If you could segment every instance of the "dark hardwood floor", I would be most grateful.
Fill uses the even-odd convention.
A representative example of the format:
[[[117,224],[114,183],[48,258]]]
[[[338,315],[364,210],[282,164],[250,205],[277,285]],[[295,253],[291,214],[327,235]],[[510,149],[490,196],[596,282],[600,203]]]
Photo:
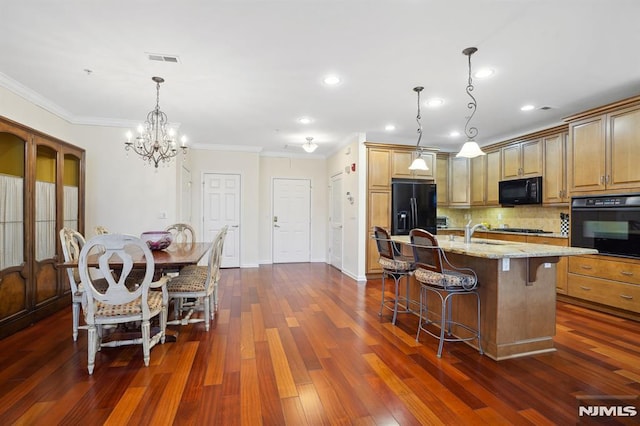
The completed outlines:
[[[578,405],[614,404],[640,408],[640,324],[566,304],[558,303],[556,352],[496,363],[463,343],[446,344],[441,360],[436,357],[437,341],[423,334],[420,343],[415,343],[416,318],[411,314],[399,315],[398,326],[391,326],[389,311],[379,319],[380,281],[359,285],[328,265],[318,263],[265,266],[254,269],[223,270],[220,288],[220,310],[210,332],[205,332],[203,323],[168,328],[180,331],[177,341],[152,348],[150,367],[144,368],[141,346],[105,348],[97,354],[94,376],[87,375],[86,332],[82,331],[76,344],[71,339],[71,307],[0,341],[0,424],[84,424],[219,424],[272,425],[369,424],[373,425],[456,424],[572,424],[598,421],[579,414]],[[640,416],[610,418],[619,424],[640,422]],[[589,400],[599,394],[601,400]]]

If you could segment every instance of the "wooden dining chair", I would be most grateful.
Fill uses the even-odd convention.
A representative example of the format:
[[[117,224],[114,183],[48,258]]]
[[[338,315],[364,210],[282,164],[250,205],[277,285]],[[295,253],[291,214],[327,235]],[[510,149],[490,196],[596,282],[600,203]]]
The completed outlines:
[[[228,229],[227,225],[218,233],[210,249],[207,266],[190,266],[183,268],[179,275],[171,279],[167,286],[170,299],[174,300],[175,319],[172,323],[185,325],[189,323],[200,322],[205,322],[205,330],[209,331],[211,321],[214,317],[218,307],[218,285],[220,278],[220,266],[224,243]],[[204,313],[204,318],[192,318],[196,306],[182,307],[182,301],[187,298],[197,298]],[[188,314],[181,318],[183,308],[188,308]]]
[[[83,311],[88,331],[88,373],[93,374],[96,353],[102,346],[118,346],[128,344],[142,344],[144,364],[148,367],[150,358],[150,349],[159,342],[164,343],[167,318],[168,295],[166,287],[167,276],[155,282],[151,282],[154,275],[154,258],[146,243],[139,238],[131,235],[113,234],[98,235],[87,241],[80,252],[78,267],[80,278],[85,290],[85,296],[82,300]],[[135,322],[141,322],[141,338],[105,341],[102,326]],[[133,269],[133,259],[130,251],[143,252],[145,266],[143,278],[135,283],[128,279]],[[89,261],[90,254],[97,256],[98,270],[108,285],[102,290],[90,272]],[[155,317],[159,317],[159,331],[151,336],[150,320]],[[161,291],[150,290],[158,287]],[[120,271],[113,275],[114,270]]]

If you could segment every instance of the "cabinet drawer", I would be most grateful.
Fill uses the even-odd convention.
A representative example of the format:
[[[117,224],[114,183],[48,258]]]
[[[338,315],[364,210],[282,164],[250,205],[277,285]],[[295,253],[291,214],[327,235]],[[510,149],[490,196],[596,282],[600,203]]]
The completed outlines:
[[[612,280],[635,284],[640,284],[640,264],[636,264],[612,260],[601,259],[588,257],[573,256],[569,258],[569,272],[571,273]]]
[[[620,283],[579,275],[569,274],[568,283],[568,295],[574,297],[595,302],[622,309],[635,312],[640,312],[640,286],[629,284]]]

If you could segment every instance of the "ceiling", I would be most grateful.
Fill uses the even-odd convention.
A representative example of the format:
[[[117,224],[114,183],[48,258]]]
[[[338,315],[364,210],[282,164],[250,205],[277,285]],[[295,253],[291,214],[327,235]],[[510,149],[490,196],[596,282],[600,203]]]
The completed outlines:
[[[491,66],[496,72],[492,78],[474,81],[478,109],[471,122],[480,130],[476,140],[483,145],[561,123],[563,117],[616,100],[640,94],[639,22],[640,0],[238,0],[109,0],[2,0],[3,35],[0,39],[0,84],[74,123],[136,126],[155,105],[155,86],[150,77],[158,75],[166,80],[160,91],[160,107],[194,146],[306,155],[301,146],[309,136],[320,146],[314,155],[328,156],[361,132],[369,141],[415,145],[417,101],[413,86],[425,86],[422,98],[440,97],[445,103],[439,109],[422,107],[423,145],[456,152],[465,140],[448,136],[453,129],[463,132],[467,111],[467,58],[461,50],[472,45],[479,49],[472,57],[473,70]],[[179,63],[149,61],[148,53],[178,56]],[[340,85],[328,86],[322,80],[330,72],[341,77]],[[524,103],[537,106],[530,112],[519,111]],[[297,121],[303,115],[314,120],[305,126]],[[390,122],[396,126],[395,131],[384,131]]]

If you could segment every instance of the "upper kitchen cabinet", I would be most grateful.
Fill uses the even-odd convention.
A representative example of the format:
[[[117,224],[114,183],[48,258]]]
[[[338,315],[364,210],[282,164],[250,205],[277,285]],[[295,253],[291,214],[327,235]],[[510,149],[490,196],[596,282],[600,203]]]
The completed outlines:
[[[469,163],[470,171],[470,177],[469,181],[470,189],[470,194],[469,196],[471,205],[484,205],[485,203],[486,192],[487,162],[486,155],[482,155],[477,157],[470,159]]]
[[[397,178],[430,179],[434,179],[436,174],[436,154],[433,152],[422,151],[421,155],[425,162],[429,170],[409,170],[409,167],[418,154],[414,150],[398,149],[391,150],[391,157],[392,177]]]
[[[367,176],[368,186],[369,189],[390,189],[391,181],[391,153],[388,149],[367,147],[367,158],[368,172]]]
[[[640,96],[616,103],[569,118],[569,137],[567,151],[567,165],[569,190],[571,195],[578,195],[603,191],[617,193],[637,190],[640,185],[640,124]]]
[[[501,175],[501,154],[500,150],[486,151],[486,183],[485,206],[499,206],[499,183]]]
[[[436,180],[437,202],[438,207],[445,207],[449,205],[449,154],[443,154],[437,154],[436,161],[437,164],[436,169]]]
[[[502,148],[502,180],[522,178],[542,175],[543,161],[543,152],[541,139],[537,139],[510,144]]]
[[[464,207],[470,205],[470,161],[468,158],[458,157],[451,157],[449,163],[449,206],[454,207]]]
[[[543,204],[558,205],[567,204],[569,200],[567,188],[566,155],[567,136],[566,132],[559,133],[547,136],[542,139],[544,154],[544,164],[543,183],[542,187],[543,191]]]

